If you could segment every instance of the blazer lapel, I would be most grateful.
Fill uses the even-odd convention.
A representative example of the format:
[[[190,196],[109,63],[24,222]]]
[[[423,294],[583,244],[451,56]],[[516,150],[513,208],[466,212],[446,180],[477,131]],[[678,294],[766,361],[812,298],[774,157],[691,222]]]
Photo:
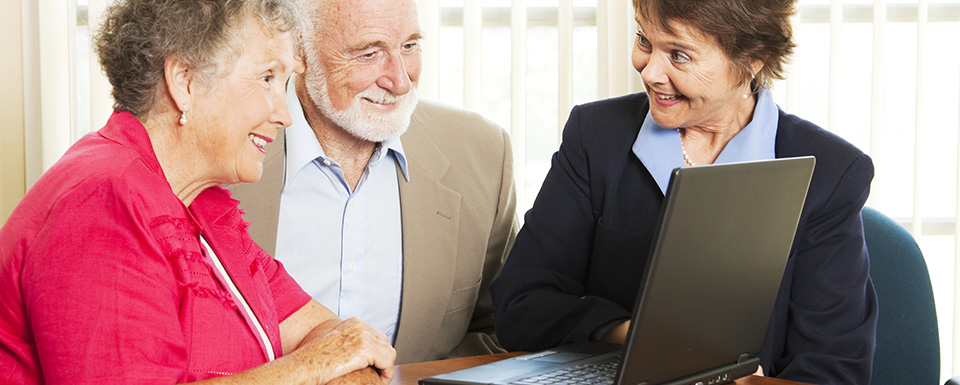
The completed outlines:
[[[437,330],[444,316],[453,286],[455,273],[461,194],[448,188],[440,182],[451,164],[433,141],[420,127],[415,115],[408,130],[401,139],[408,158],[408,171],[411,179],[406,181],[398,166],[398,179],[400,183],[400,198],[402,221],[403,257],[403,273],[401,307],[395,346],[399,357],[424,357],[432,344],[417,331]]]

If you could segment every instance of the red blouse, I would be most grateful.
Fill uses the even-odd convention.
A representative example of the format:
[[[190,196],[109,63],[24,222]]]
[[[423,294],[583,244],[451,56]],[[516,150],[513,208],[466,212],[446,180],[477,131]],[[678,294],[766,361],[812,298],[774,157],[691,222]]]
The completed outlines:
[[[216,186],[203,191],[188,208],[177,198],[166,181],[143,125],[129,113],[115,112],[104,128],[81,139],[31,188],[0,231],[0,369],[0,383],[37,384],[131,383],[142,384],[169,384],[199,380],[239,372],[268,361],[256,330],[215,273],[210,259],[198,239],[202,233],[263,326],[277,357],[282,354],[278,325],[311,299],[286,272],[280,262],[268,257],[249,237],[241,211],[228,191]]]

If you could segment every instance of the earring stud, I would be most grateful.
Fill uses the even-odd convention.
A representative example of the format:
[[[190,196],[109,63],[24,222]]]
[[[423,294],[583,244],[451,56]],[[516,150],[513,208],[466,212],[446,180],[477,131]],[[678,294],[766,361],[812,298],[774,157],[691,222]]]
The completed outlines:
[[[183,111],[179,120],[180,125],[186,125],[187,123],[187,119],[185,111]]]

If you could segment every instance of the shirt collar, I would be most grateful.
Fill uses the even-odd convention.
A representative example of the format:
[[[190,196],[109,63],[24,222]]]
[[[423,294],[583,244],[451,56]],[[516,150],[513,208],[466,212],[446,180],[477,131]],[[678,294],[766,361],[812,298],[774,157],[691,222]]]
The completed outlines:
[[[151,140],[145,128],[138,119],[128,112],[124,111],[114,111],[105,126],[98,130],[98,134],[110,140],[127,147],[135,149],[148,167],[158,175],[166,179],[153,148]]]
[[[729,141],[716,160],[715,164],[751,161],[775,158],[775,142],[779,116],[779,109],[773,100],[770,92],[762,88],[759,93],[752,120],[748,125]],[[658,125],[648,111],[632,148],[634,153],[654,178],[661,190],[665,194],[673,169],[684,164],[680,138],[676,128],[669,128]]]
[[[139,120],[127,111],[114,111],[105,126],[92,135],[98,134],[109,140],[127,148],[135,150],[146,167],[169,185],[164,172],[153,149],[152,142],[145,128]],[[208,218],[220,219],[226,217],[235,210],[240,201],[230,198],[231,192],[219,186],[212,186],[201,192],[192,202],[185,214],[197,228],[206,227],[199,224],[213,224],[218,222],[209,220]],[[200,212],[199,216],[193,213]]]
[[[327,158],[322,147],[308,123],[303,112],[303,108],[293,86],[295,79],[291,76],[286,95],[287,101],[292,120],[291,126],[287,127],[284,132],[285,138],[286,153],[284,189],[291,183],[299,171],[318,158],[333,161],[333,159]],[[407,162],[399,136],[378,144],[370,160],[369,165],[374,165],[378,163],[389,153],[393,154],[406,180],[409,181]]]
[[[409,182],[409,177],[406,157],[399,135],[398,137],[390,139],[380,143],[379,148],[389,150],[387,151],[377,151],[371,159],[371,166],[380,160],[378,158],[375,163],[373,158],[379,157],[381,160],[388,152],[392,153],[403,174],[405,179]]]

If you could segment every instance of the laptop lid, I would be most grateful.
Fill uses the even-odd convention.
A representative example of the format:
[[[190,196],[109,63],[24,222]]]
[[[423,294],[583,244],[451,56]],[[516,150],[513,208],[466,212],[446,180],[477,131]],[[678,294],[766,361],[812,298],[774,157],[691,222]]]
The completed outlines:
[[[660,214],[660,220],[644,273],[644,282],[635,305],[623,363],[618,377],[621,384],[689,383],[690,379],[722,381],[753,373],[757,366],[756,357],[762,345],[800,217],[815,163],[813,156],[683,168],[674,170]]]
[[[615,377],[617,384],[719,384],[755,372],[758,365],[757,355],[762,345],[815,164],[813,156],[680,168],[674,170],[661,210],[657,229],[651,249],[636,252],[650,253],[643,274],[644,283],[638,294],[625,347],[599,343],[578,343],[423,379],[420,384],[506,384],[521,378],[616,356],[619,350],[622,361]]]

